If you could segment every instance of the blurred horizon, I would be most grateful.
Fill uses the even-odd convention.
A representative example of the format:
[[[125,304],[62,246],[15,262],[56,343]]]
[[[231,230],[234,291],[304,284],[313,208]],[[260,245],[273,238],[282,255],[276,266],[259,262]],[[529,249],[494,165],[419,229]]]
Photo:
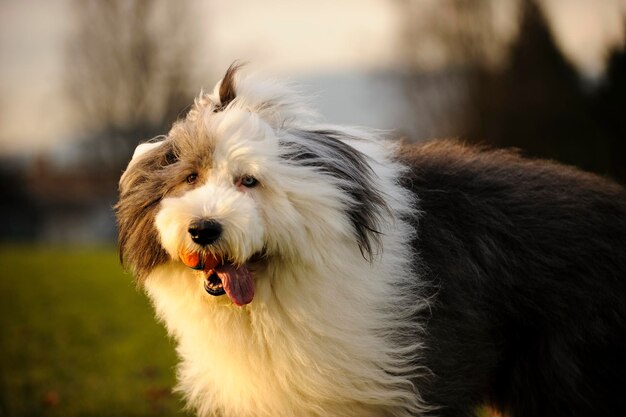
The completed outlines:
[[[445,9],[445,1],[439,6],[432,0],[389,0],[298,2],[286,5],[275,0],[261,3],[251,1],[217,2],[187,0],[181,3],[192,11],[191,28],[196,55],[193,63],[198,74],[194,91],[211,88],[232,61],[239,60],[250,63],[252,67],[293,81],[306,87],[312,79],[339,77],[345,79],[351,74],[382,73],[407,70],[403,39],[403,14],[410,8],[415,24],[423,26],[434,8]],[[89,127],[82,126],[64,91],[64,75],[68,68],[67,45],[76,35],[79,17],[73,0],[30,0],[19,2],[5,0],[0,2],[0,81],[5,93],[0,102],[0,155],[20,155],[54,151],[55,146],[79,141]],[[619,0],[604,0],[592,3],[584,0],[539,0],[559,47],[584,80],[595,81],[603,77],[608,51],[625,43],[623,24],[626,2]],[[452,62],[441,53],[442,47],[424,34],[419,59],[412,63],[419,72],[446,71]],[[494,26],[500,38],[515,37],[515,17],[519,0],[493,2]],[[327,112],[341,123],[353,123],[354,116],[346,106]],[[381,120],[376,127],[404,129],[404,120]],[[311,96],[321,97],[334,86],[330,85],[317,90],[306,90]],[[274,22],[265,25],[264,14]],[[325,107],[319,111],[326,117]]]
[[[183,114],[201,89],[210,90],[233,60],[248,63],[250,68],[297,85],[327,123],[365,126],[389,131],[389,137],[403,137],[413,141],[447,137],[499,147],[518,147],[531,156],[553,159],[626,182],[626,133],[622,120],[625,109],[626,2],[622,0],[585,1],[581,0],[363,0],[305,2],[249,1],[85,0],[27,0],[20,2],[0,1],[0,83],[5,93],[0,100],[0,180],[5,196],[0,208],[2,223],[0,241],[81,242],[112,242],[117,231],[111,208],[116,199],[117,181],[136,144],[168,131],[170,124]]]

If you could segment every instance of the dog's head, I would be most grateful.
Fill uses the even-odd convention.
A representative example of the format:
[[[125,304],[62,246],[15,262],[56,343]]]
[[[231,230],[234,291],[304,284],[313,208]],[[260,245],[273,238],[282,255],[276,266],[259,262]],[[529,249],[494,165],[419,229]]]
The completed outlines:
[[[386,205],[368,158],[348,143],[365,140],[338,130],[317,128],[310,113],[291,100],[294,94],[272,82],[257,83],[249,77],[243,77],[236,66],[231,66],[212,94],[201,95],[185,119],[175,123],[167,136],[139,145],[120,182],[120,198],[116,207],[119,230],[120,256],[141,281],[156,267],[167,262],[180,262],[204,272],[207,292],[217,296],[225,293],[238,305],[249,303],[254,295],[254,264],[276,259],[311,264],[323,262],[337,244],[352,247],[365,258],[372,258],[379,243],[379,224]]]

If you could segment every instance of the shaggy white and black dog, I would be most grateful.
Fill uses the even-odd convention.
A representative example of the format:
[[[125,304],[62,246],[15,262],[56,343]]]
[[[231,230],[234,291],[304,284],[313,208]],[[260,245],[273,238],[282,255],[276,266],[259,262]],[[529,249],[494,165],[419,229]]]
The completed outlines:
[[[199,415],[228,417],[389,416],[470,416],[483,404],[510,416],[626,416],[626,193],[621,187],[598,177],[546,161],[526,160],[511,152],[480,150],[445,141],[411,146],[388,142],[367,131],[320,125],[292,91],[275,83],[245,76],[233,65],[212,94],[201,95],[185,119],[176,122],[167,136],[139,145],[121,180],[117,211],[122,262],[135,273],[179,347],[178,388]]]

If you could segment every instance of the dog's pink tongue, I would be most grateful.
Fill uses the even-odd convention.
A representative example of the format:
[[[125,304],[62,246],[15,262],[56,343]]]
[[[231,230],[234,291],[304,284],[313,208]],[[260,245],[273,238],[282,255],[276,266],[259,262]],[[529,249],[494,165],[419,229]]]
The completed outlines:
[[[225,264],[215,269],[215,271],[221,280],[226,293],[236,305],[241,306],[245,305],[251,302],[254,296],[254,284],[251,273],[245,265],[238,268],[231,264]]]

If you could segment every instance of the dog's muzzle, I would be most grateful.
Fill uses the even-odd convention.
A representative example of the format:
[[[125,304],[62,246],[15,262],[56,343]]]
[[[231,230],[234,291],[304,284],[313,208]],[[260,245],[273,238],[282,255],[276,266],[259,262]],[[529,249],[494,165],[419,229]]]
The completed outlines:
[[[179,253],[180,260],[187,266],[195,270],[202,271],[204,279],[204,288],[209,295],[216,296],[227,295],[237,306],[242,306],[251,302],[254,296],[254,284],[251,272],[246,264],[238,265],[233,264],[224,254],[215,254],[211,252],[216,248],[205,248],[216,242],[222,234],[223,230],[221,223],[211,219],[201,219],[190,223],[188,232],[192,241],[204,248],[189,252],[184,250]]]

